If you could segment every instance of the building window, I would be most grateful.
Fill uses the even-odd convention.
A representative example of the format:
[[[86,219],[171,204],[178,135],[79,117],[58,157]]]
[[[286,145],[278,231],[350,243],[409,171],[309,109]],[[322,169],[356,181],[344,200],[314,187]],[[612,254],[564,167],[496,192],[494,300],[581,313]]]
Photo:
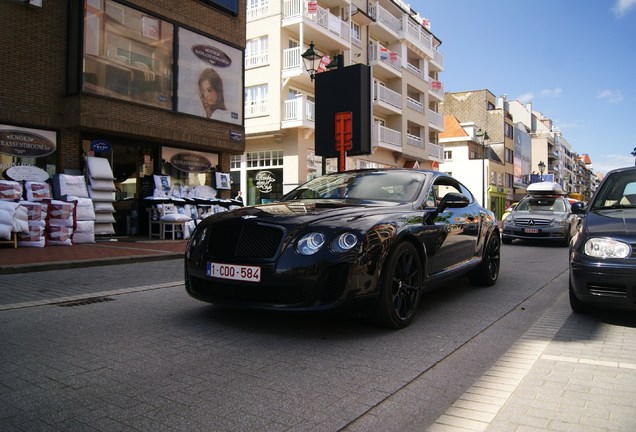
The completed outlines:
[[[361,29],[360,24],[359,24],[355,22],[351,21],[351,39],[352,41],[356,46],[360,47],[362,46],[361,35]]]
[[[283,167],[283,150],[271,150],[267,151],[249,152],[246,154],[247,168],[260,168],[267,167],[271,168],[276,167]]]
[[[231,169],[240,169],[241,167],[241,155],[231,155],[230,166]]]
[[[496,172],[494,171],[490,171],[490,184],[492,185],[496,185]]]
[[[506,137],[513,138],[513,129],[512,125],[508,124],[509,123],[504,123],[504,133]]]
[[[268,13],[269,1],[267,0],[247,0],[246,15],[246,20],[254,19],[265,15]]]
[[[173,104],[172,82],[173,56],[173,25],[158,18],[112,1],[87,0],[84,18],[85,24],[83,62],[83,91],[167,109],[171,109]]]
[[[506,180],[505,187],[510,188],[512,188],[514,185],[514,176],[510,174],[506,174]]]
[[[452,160],[452,151],[444,151],[444,159],[447,160]]]
[[[251,39],[246,42],[245,59],[245,65],[246,69],[266,65],[269,63],[268,50],[268,36],[265,36]]]
[[[508,163],[514,163],[514,153],[512,149],[505,148],[505,162]]]
[[[268,106],[268,87],[266,83],[262,85],[254,86],[245,88],[245,117],[254,117],[268,115],[269,111]]]

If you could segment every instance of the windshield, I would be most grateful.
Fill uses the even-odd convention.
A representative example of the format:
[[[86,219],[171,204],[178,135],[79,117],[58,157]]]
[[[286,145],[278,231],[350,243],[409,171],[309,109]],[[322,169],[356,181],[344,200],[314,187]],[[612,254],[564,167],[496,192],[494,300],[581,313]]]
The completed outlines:
[[[345,199],[393,201],[397,202],[414,201],[419,194],[426,178],[425,173],[401,171],[362,171],[358,172],[346,172],[320,177],[312,180],[295,189],[283,197],[281,201],[308,199]]]
[[[591,210],[607,208],[636,208],[636,170],[631,170],[621,171],[610,174],[602,185],[595,197],[591,206]]]
[[[515,209],[517,211],[540,211],[561,212],[565,212],[566,208],[563,199],[556,197],[527,197],[520,202]]]

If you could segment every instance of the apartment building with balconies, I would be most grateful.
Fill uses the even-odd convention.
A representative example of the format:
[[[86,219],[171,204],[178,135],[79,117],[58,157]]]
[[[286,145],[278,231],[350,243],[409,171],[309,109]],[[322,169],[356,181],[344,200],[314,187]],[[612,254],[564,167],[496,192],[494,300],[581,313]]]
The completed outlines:
[[[359,64],[370,65],[372,77],[370,90],[372,109],[371,154],[347,159],[347,169],[377,166],[395,167],[410,166],[430,167],[444,159],[438,136],[444,126],[439,107],[444,94],[439,75],[443,68],[443,55],[438,51],[441,41],[429,31],[427,21],[403,3],[386,0],[371,2],[343,0],[259,0],[247,2],[246,21],[245,84],[245,121],[246,149],[244,154],[232,157],[232,181],[239,184],[249,205],[275,199],[299,184],[326,171],[336,170],[335,160],[322,161],[315,153],[315,83],[305,69],[302,56],[312,43],[316,52],[323,56],[317,73],[329,73],[325,65],[340,55],[343,67]]]

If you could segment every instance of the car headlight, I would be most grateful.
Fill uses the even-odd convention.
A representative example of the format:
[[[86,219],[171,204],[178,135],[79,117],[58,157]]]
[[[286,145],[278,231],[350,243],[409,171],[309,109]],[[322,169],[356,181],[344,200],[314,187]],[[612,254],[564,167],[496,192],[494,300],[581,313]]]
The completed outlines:
[[[593,238],[586,241],[584,248],[585,254],[591,257],[600,258],[625,258],[631,255],[631,248],[628,244],[608,238]]]
[[[503,220],[504,225],[515,225],[515,220],[513,216],[510,215]]]
[[[308,256],[314,254],[319,251],[325,242],[325,236],[321,233],[317,232],[313,232],[304,235],[297,243],[296,249],[299,254]]]
[[[562,219],[554,219],[551,223],[552,226],[561,227],[565,226],[566,224],[566,220]]]
[[[331,245],[331,249],[335,252],[345,252],[351,249],[357,245],[358,240],[357,236],[351,232],[346,232],[339,235],[333,239]]]

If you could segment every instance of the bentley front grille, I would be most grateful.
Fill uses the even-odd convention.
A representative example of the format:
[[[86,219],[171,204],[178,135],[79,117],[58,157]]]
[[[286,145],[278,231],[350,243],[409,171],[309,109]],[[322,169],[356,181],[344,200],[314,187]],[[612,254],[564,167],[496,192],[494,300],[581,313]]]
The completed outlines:
[[[244,258],[265,259],[273,259],[276,255],[278,251],[285,234],[282,228],[273,226],[256,224],[237,224],[235,225],[226,225],[215,227],[212,231],[208,243],[208,251],[211,258],[218,259]]]

